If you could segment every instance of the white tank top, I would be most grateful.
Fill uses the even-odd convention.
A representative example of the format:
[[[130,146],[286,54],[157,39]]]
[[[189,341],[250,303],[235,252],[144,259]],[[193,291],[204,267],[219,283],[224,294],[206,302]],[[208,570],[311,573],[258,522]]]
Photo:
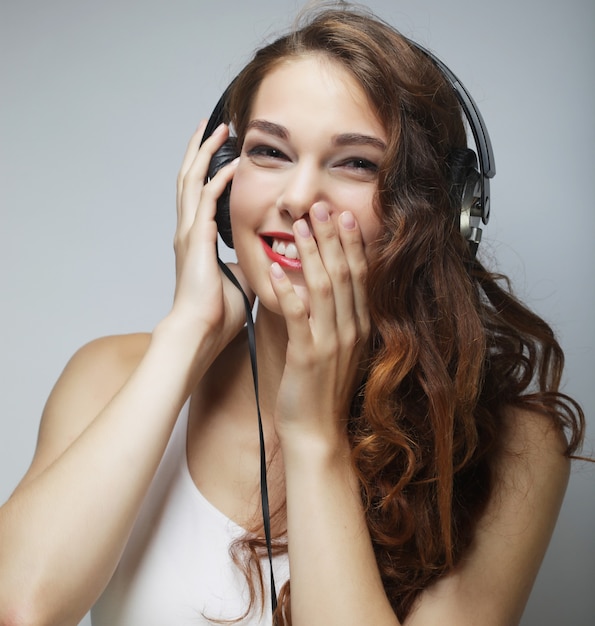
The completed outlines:
[[[179,417],[156,475],[146,496],[119,564],[106,589],[91,611],[92,626],[212,626],[210,619],[233,619],[239,617],[247,608],[249,595],[244,577],[229,556],[230,544],[246,532],[206,500],[191,478],[187,462],[186,441],[188,408],[186,404]],[[271,624],[268,561],[262,565],[266,587],[265,612],[262,618],[258,608],[238,626],[262,626]],[[273,560],[277,591],[287,581],[289,573],[287,554]]]

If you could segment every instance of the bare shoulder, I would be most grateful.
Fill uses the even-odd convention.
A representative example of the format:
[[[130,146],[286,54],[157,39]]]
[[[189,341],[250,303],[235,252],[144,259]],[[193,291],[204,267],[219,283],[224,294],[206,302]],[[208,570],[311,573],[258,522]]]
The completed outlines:
[[[538,452],[557,458],[564,455],[564,451],[567,445],[567,441],[564,435],[550,417],[542,413],[513,407],[508,409],[504,415],[504,458],[507,452],[530,456]]]
[[[503,447],[495,466],[495,484],[487,509],[478,523],[472,543],[457,569],[424,592],[406,624],[416,625],[440,617],[439,623],[447,625],[483,624],[496,626],[518,624],[549,543],[561,508],[569,477],[570,463],[564,454],[567,443],[564,435],[547,415],[515,408],[507,411],[504,417]]]
[[[136,333],[132,334],[108,336],[96,339],[81,347],[73,356],[67,364],[48,400],[46,408],[51,408],[54,401],[59,398],[62,392],[73,385],[83,384],[83,390],[86,395],[90,392],[100,401],[107,401],[122,384],[136,367],[146,352],[150,339],[150,333]]]
[[[54,460],[74,441],[119,390],[136,368],[146,351],[151,337],[147,332],[103,337],[92,341],[80,348],[70,359],[51,392],[46,403],[41,420],[36,451],[30,468],[22,482],[28,481],[50,464]]]
[[[536,412],[514,408],[508,410],[504,416],[503,446],[494,468],[494,490],[487,510],[478,526],[478,537],[492,537],[498,534],[505,538],[510,535],[516,543],[517,537],[525,533],[526,550],[520,550],[520,557],[524,556],[533,562],[536,574],[554,529],[566,490],[570,473],[570,461],[565,455],[567,441],[564,434],[549,416]]]
[[[567,440],[561,429],[554,423],[550,417],[541,413],[515,408],[510,408],[504,416],[504,426],[502,452],[496,462],[495,472],[496,478],[495,498],[516,497],[523,494],[528,496],[533,492],[540,492],[540,497],[547,496],[561,501],[566,489],[570,471],[570,460],[564,455],[567,444]],[[497,498],[492,506],[497,507]]]

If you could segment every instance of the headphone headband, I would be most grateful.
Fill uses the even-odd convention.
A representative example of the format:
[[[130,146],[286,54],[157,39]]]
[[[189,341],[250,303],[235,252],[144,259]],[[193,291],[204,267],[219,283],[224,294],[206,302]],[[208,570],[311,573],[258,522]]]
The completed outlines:
[[[481,223],[487,224],[490,216],[490,180],[496,173],[494,156],[491,142],[485,123],[477,105],[469,92],[451,69],[431,52],[419,44],[409,39],[404,38],[410,45],[429,59],[452,88],[472,133],[476,149],[473,160],[477,159],[479,172],[474,167],[468,167],[467,175],[463,181],[452,180],[461,184],[462,190],[460,201],[460,232],[468,240],[472,255],[475,256],[482,234]],[[203,136],[203,140],[210,136],[215,129],[224,119],[225,107],[229,93],[236,80],[235,77],[219,99],[209,119]],[[229,224],[228,190],[219,203],[223,208],[219,210],[217,220],[221,236],[228,246],[233,247],[231,228]],[[223,165],[234,158],[235,143],[213,159],[209,173],[209,178]]]
[[[408,43],[428,57],[447,80],[453,89],[470,127],[476,147],[479,165],[481,191],[478,205],[476,209],[484,224],[488,224],[490,213],[490,179],[494,177],[496,172],[494,155],[490,138],[484,121],[480,111],[472,96],[463,84],[449,67],[431,52],[416,42],[407,39]]]

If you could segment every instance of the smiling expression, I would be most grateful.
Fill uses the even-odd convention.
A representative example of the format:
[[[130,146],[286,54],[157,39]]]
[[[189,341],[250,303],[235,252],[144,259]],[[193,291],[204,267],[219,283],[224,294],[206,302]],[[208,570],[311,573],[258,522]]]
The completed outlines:
[[[347,71],[334,62],[319,56],[311,55],[282,62],[265,76],[255,96],[238,166],[233,182],[230,201],[233,236],[238,260],[253,289],[267,308],[278,309],[270,283],[268,269],[272,261],[278,262],[289,276],[301,298],[308,298],[291,224],[307,215],[314,203],[323,201],[335,223],[341,213],[348,210],[356,217],[366,246],[378,238],[381,224],[373,208],[378,169],[385,150],[386,134],[358,83]]]

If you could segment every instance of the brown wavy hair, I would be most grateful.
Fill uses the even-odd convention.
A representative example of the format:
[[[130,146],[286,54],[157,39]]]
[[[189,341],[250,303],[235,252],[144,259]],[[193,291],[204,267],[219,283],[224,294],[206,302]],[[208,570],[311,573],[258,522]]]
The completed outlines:
[[[472,539],[476,523],[492,492],[494,460],[499,451],[505,409],[517,406],[546,414],[568,437],[567,456],[571,456],[580,445],[585,421],[580,406],[558,391],[565,357],[549,325],[514,298],[504,277],[490,273],[472,254],[459,229],[460,187],[458,171],[469,155],[461,109],[452,88],[432,61],[389,25],[367,12],[342,5],[313,12],[297,29],[258,51],[236,80],[228,101],[228,115],[242,144],[252,103],[263,78],[282,61],[317,54],[346,69],[361,86],[388,135],[388,147],[380,171],[375,205],[386,235],[375,245],[369,268],[368,283],[370,310],[374,331],[365,381],[353,400],[349,424],[353,460],[360,482],[369,530],[386,593],[398,617],[404,620],[419,592],[454,567]],[[260,530],[232,545],[233,556],[246,573],[252,599],[247,614],[259,603],[264,611],[263,576],[259,564],[265,550]],[[281,589],[276,623],[291,625],[289,582]],[[274,514],[277,553],[286,551],[284,505]]]

